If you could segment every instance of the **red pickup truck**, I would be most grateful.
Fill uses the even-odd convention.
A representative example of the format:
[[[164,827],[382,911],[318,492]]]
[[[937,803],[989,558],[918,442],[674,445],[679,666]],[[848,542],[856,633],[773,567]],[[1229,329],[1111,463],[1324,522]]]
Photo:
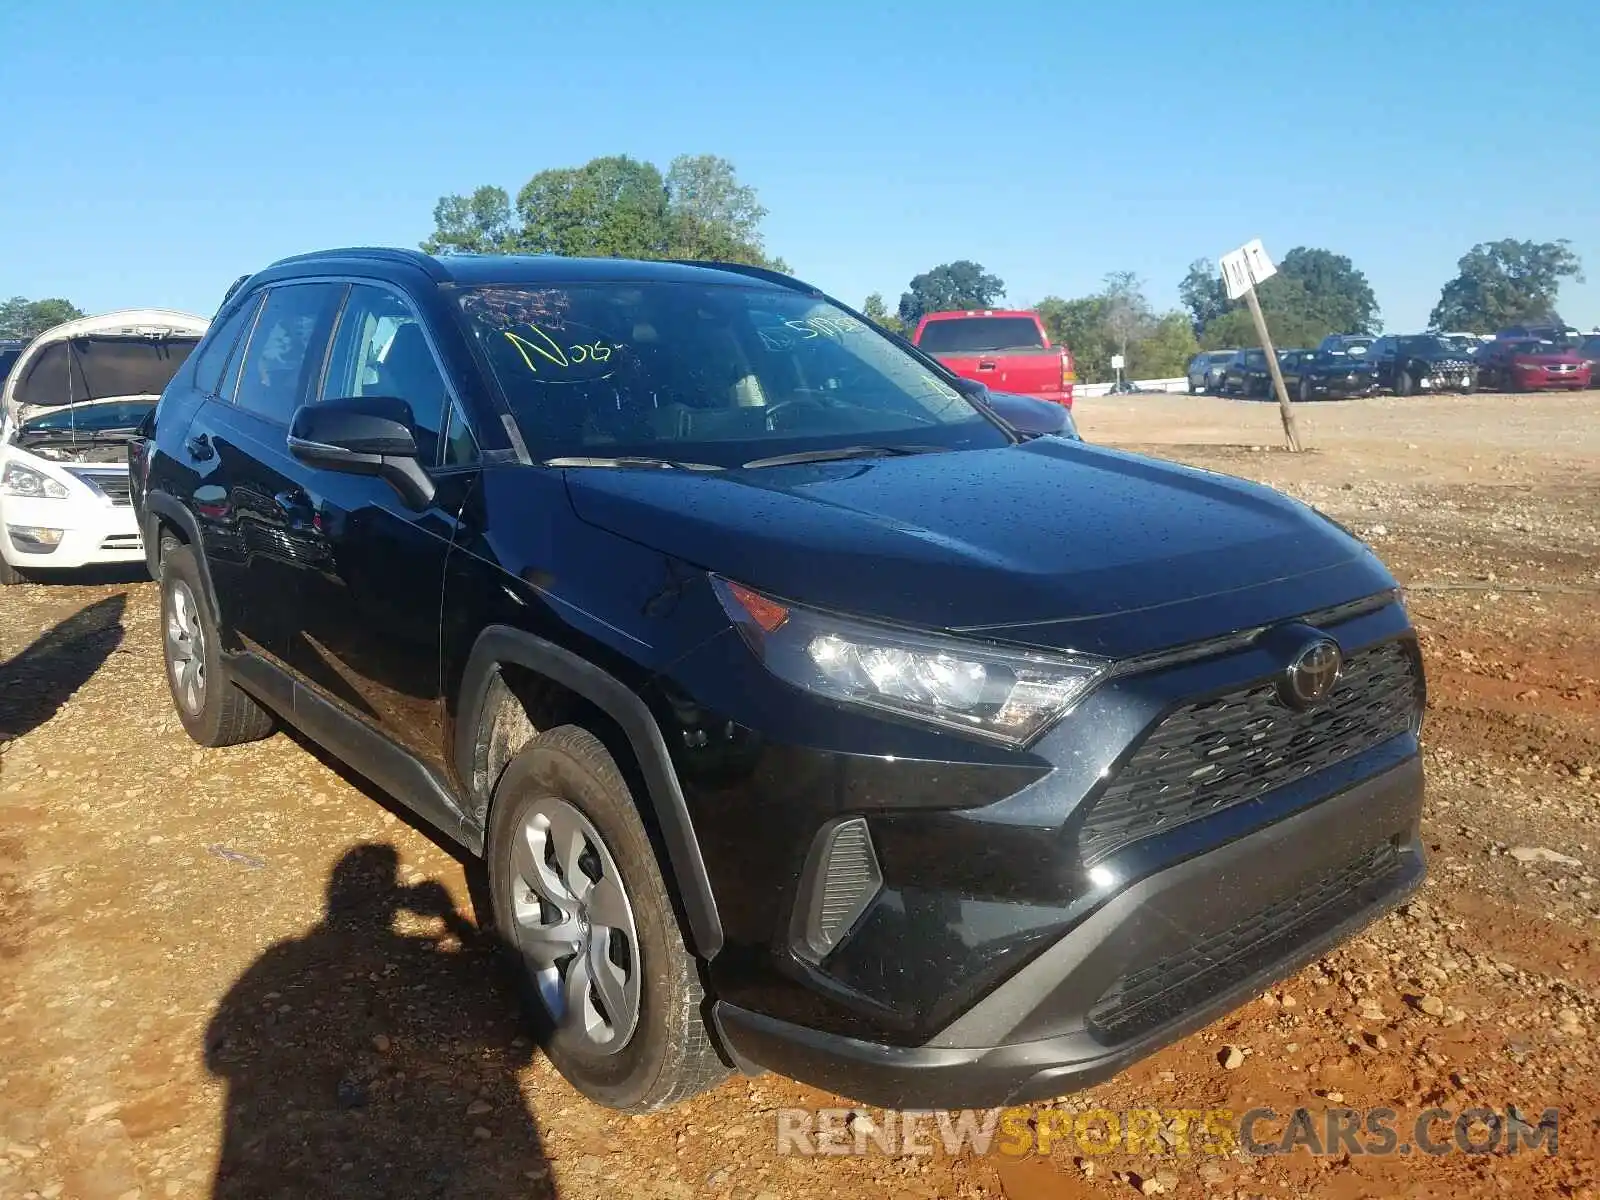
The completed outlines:
[[[1076,366],[1068,346],[1052,344],[1038,315],[1030,311],[986,310],[932,312],[921,317],[912,337],[913,343],[960,376],[986,384],[992,391],[1030,396],[1072,408]]]

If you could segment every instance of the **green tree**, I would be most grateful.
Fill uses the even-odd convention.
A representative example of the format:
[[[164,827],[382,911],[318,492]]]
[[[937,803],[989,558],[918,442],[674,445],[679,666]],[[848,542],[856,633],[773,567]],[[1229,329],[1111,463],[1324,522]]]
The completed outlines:
[[[1111,378],[1110,357],[1115,351],[1106,328],[1105,320],[1108,304],[1103,294],[1069,300],[1051,296],[1044,298],[1034,306],[1053,343],[1066,346],[1071,352],[1075,362],[1078,379],[1085,383],[1102,382]]]
[[[759,227],[769,211],[759,203],[755,189],[738,181],[733,163],[713,155],[683,155],[673,159],[665,179],[668,202],[669,257],[746,263],[787,270],[781,259],[768,259]]]
[[[53,298],[30,301],[21,296],[15,296],[8,300],[0,301],[0,339],[14,339],[29,340],[43,332],[67,321],[83,317],[85,313],[66,299]]]
[[[1226,313],[1230,306],[1218,266],[1211,260],[1202,258],[1193,261],[1179,287],[1180,300],[1189,312],[1194,332],[1198,335],[1209,323]]]
[[[525,252],[578,256],[658,258],[667,256],[669,244],[667,191],[661,173],[654,165],[622,155],[597,158],[577,168],[554,168],[537,173],[518,193],[515,205],[523,226],[516,236],[517,247]]]
[[[1329,334],[1376,333],[1380,326],[1379,308],[1367,278],[1345,257],[1320,248],[1294,247],[1284,257],[1277,272],[1256,289],[1275,346],[1279,348],[1314,346]],[[1199,329],[1199,345],[1206,349],[1253,347],[1259,342],[1247,307],[1239,302],[1212,316]],[[1210,302],[1223,292],[1219,279],[1216,294],[1204,292],[1200,275],[1210,264],[1203,259],[1195,264],[1179,289],[1192,316],[1212,309]]]
[[[899,302],[898,315],[907,328],[913,328],[927,312],[990,308],[1005,294],[1004,282],[996,276],[986,273],[980,265],[968,259],[943,264],[914,277]]]
[[[1379,307],[1372,289],[1363,272],[1355,268],[1349,258],[1321,248],[1295,247],[1285,255],[1275,276],[1267,280],[1258,291],[1263,297],[1272,296],[1275,283],[1281,290],[1289,281],[1298,281],[1304,290],[1304,314],[1328,326],[1326,333],[1353,334],[1376,334],[1381,327]]]
[[[905,327],[898,317],[888,312],[885,301],[881,293],[875,292],[866,297],[861,310],[862,314],[879,326],[894,333],[904,335],[906,331]]]
[[[759,227],[767,213],[752,188],[739,182],[733,164],[714,155],[683,155],[674,159],[664,177],[654,165],[621,155],[595,158],[581,166],[547,169],[533,176],[517,193],[514,207],[503,188],[482,186],[469,196],[451,195],[441,198],[434,210],[435,231],[420,246],[427,252],[529,253],[650,258],[716,259],[788,269],[781,259],[767,257]]]
[[[1173,311],[1154,319],[1145,336],[1131,345],[1128,354],[1127,377],[1134,379],[1156,379],[1171,378],[1184,374],[1188,363],[1199,350],[1189,312]]]
[[[1115,345],[1115,353],[1124,356],[1126,372],[1130,345],[1147,337],[1155,322],[1150,305],[1143,292],[1141,281],[1134,272],[1123,271],[1107,274],[1102,294],[1105,300],[1104,319],[1105,330]]]
[[[1275,276],[1258,288],[1258,294],[1275,348],[1284,349],[1316,346],[1328,333],[1342,332],[1316,311],[1303,283],[1293,278],[1280,279]],[[1248,307],[1240,306],[1209,322],[1198,339],[1201,349],[1257,348],[1260,344]]]
[[[491,253],[507,252],[515,247],[515,230],[509,197],[502,188],[486,185],[475,190],[471,196],[451,195],[440,198],[434,209],[435,233],[422,243],[421,248],[431,254],[454,252]]]
[[[1581,262],[1566,239],[1541,243],[1504,239],[1490,243],[1480,243],[1458,260],[1458,275],[1443,286],[1440,299],[1429,319],[1435,329],[1491,333],[1507,325],[1532,320],[1554,319],[1561,283],[1567,279],[1582,283]]]

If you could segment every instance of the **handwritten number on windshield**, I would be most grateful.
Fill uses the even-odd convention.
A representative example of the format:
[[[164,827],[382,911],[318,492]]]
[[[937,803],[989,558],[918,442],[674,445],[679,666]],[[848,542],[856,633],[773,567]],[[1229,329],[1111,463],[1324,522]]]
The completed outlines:
[[[528,325],[532,338],[522,336],[509,330],[503,331],[504,335],[517,351],[531,372],[538,373],[538,367],[534,359],[534,354],[556,366],[568,367],[589,362],[603,363],[609,361],[614,347],[601,341],[575,344],[564,349],[544,331],[536,326]]]

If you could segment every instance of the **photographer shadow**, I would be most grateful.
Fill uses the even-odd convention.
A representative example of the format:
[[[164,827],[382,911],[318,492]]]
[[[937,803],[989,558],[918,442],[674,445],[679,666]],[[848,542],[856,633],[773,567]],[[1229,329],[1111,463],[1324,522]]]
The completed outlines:
[[[390,845],[364,844],[347,851],[330,874],[324,919],[305,934],[267,949],[235,983],[216,1009],[204,1042],[207,1069],[227,1083],[225,1126],[213,1194],[218,1197],[541,1197],[554,1195],[537,1130],[516,1078],[533,1053],[489,940],[458,914],[446,890],[433,880],[407,887],[398,880],[398,854]],[[436,931],[404,934],[395,926],[404,912]]]

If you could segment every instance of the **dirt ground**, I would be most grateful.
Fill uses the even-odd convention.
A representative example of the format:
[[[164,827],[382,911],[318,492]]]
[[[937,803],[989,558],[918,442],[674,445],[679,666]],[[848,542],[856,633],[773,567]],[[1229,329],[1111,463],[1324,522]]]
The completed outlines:
[[[1096,1109],[1395,1108],[1406,1123],[1426,1108],[1560,1111],[1558,1150],[1440,1155],[1089,1153],[1071,1143],[1021,1162],[996,1154],[815,1157],[778,1153],[776,1110],[844,1103],[780,1078],[738,1078],[676,1111],[630,1120],[579,1099],[526,1042],[506,983],[475,935],[461,863],[366,786],[287,733],[235,750],[197,750],[176,723],[161,674],[155,587],[131,578],[7,588],[0,606],[0,1197],[116,1199],[269,1193],[297,1196],[468,1196],[983,1197],[1594,1197],[1600,1173],[1600,881],[1600,396],[1383,399],[1302,407],[1308,454],[1285,455],[1273,405],[1186,397],[1123,397],[1080,404],[1086,437],[1268,482],[1315,504],[1370,541],[1403,581],[1425,644],[1431,699],[1425,730],[1430,881],[1414,903],[1243,1009],[1100,1087],[1056,1103],[1069,1117]]]

